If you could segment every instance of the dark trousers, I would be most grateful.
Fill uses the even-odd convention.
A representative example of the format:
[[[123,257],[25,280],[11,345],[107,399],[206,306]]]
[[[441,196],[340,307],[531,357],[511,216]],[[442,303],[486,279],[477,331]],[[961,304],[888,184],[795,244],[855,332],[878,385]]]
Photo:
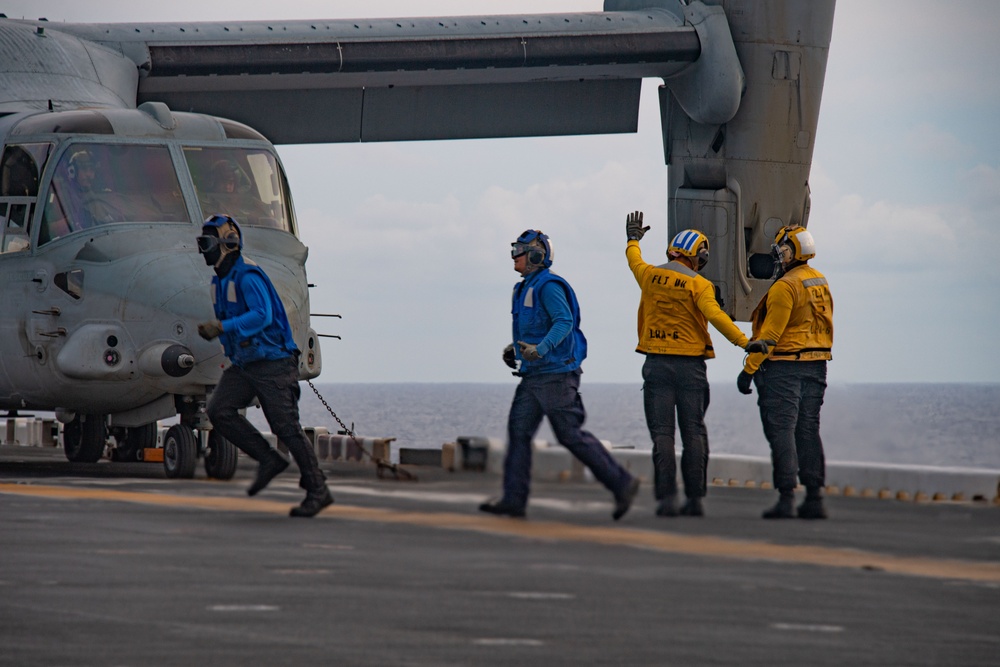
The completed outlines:
[[[596,479],[618,497],[625,492],[632,478],[630,474],[612,458],[603,445],[589,432],[582,429],[586,414],[579,392],[580,371],[567,373],[545,374],[523,377],[515,392],[508,419],[508,446],[504,467],[504,499],[511,504],[525,505],[529,494],[532,453],[531,442],[541,423],[543,417],[547,417],[558,442],[565,447],[591,471]]]
[[[807,488],[820,488],[825,484],[825,458],[820,433],[820,411],[825,395],[827,368],[826,361],[769,361],[764,362],[753,377],[758,393],[758,404],[764,432],[770,446],[773,469],[773,484],[776,489],[790,491],[796,487],[796,478]]]
[[[299,468],[301,476],[300,486],[308,491],[321,491],[325,486],[325,477],[319,467],[315,452],[306,437],[299,422],[298,401],[300,397],[297,362],[294,358],[266,360],[249,363],[245,368],[231,366],[225,370],[207,405],[207,412],[213,426],[220,434],[258,462],[267,458],[273,451],[265,437],[238,411],[249,406],[253,399],[257,398],[272,432],[288,449]]]
[[[704,358],[670,355],[648,355],[642,368],[645,418],[653,444],[655,495],[658,500],[677,494],[675,439],[675,415],[683,446],[681,466],[685,495],[689,498],[700,498],[706,495],[709,446],[704,417],[711,398]]]

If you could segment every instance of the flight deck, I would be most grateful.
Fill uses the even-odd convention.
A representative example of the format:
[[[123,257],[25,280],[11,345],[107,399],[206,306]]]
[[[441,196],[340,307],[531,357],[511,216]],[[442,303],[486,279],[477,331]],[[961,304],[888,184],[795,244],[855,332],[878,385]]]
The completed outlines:
[[[630,512],[619,522],[611,521],[612,500],[598,484],[574,481],[535,481],[526,520],[499,518],[477,512],[479,502],[500,492],[496,474],[414,466],[416,483],[379,479],[370,465],[323,462],[336,503],[312,520],[288,518],[288,510],[302,498],[296,475],[286,471],[255,499],[245,496],[255,466],[242,458],[233,481],[166,479],[161,465],[145,463],[68,463],[58,449],[0,446],[0,533],[3,541],[0,589],[1,665],[183,665],[304,664],[324,659],[340,665],[781,664],[995,665],[1000,645],[1000,508],[991,502],[921,502],[830,496],[828,521],[763,521],[759,512],[773,502],[774,491],[711,486],[704,518],[657,518],[650,484],[644,484]]]

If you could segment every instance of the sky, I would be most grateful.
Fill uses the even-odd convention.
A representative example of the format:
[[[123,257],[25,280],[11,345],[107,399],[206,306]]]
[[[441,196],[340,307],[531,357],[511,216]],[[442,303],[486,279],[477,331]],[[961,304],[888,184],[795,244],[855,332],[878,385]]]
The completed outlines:
[[[513,271],[508,244],[526,228],[540,228],[552,237],[556,271],[574,286],[582,307],[582,327],[590,343],[584,382],[640,382],[641,356],[636,353],[635,313],[640,292],[624,260],[626,212],[642,209],[653,228],[641,244],[646,260],[658,264],[665,248],[667,191],[656,97],[657,80],[644,81],[638,133],[601,136],[293,146],[277,147],[291,184],[302,240],[310,247],[309,273],[313,313],[340,313],[344,319],[313,319],[317,331],[343,337],[323,340],[325,382],[511,382],[499,355],[510,338],[510,289],[520,277]],[[813,265],[828,277],[835,300],[835,346],[828,377],[831,383],[938,382],[1000,382],[1000,260],[1000,39],[1000,4],[992,0],[838,0],[810,180],[812,204],[809,226],[818,246]],[[12,18],[47,18],[53,22],[183,21],[350,18],[601,11],[602,0],[362,0],[284,3],[224,0],[159,3],[62,0],[0,1],[0,11]],[[744,354],[712,330],[718,357],[708,363],[711,383],[734,383]]]

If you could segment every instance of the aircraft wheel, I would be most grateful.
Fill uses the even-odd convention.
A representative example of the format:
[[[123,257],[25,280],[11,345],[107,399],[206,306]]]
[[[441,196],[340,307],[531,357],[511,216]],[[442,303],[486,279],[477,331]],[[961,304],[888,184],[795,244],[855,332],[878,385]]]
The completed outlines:
[[[206,471],[209,477],[221,480],[229,480],[234,476],[237,468],[238,454],[237,447],[213,430],[208,433],[208,446],[204,459]]]
[[[167,478],[193,478],[198,452],[198,444],[193,430],[182,424],[175,424],[168,429],[164,439],[164,467]]]
[[[117,446],[112,452],[112,460],[127,462],[140,461],[143,451],[147,448],[156,448],[157,424],[153,422],[145,425],[116,430],[115,435]]]
[[[64,427],[63,436],[64,451],[68,460],[72,462],[83,462],[90,463],[97,462],[103,455],[107,442],[107,434],[106,417],[102,415],[78,415]]]

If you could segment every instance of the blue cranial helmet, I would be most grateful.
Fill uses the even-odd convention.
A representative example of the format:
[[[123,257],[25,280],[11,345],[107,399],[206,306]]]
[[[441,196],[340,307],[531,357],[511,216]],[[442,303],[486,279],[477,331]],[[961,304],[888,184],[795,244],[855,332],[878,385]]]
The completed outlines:
[[[220,244],[231,250],[243,248],[243,241],[242,232],[236,220],[227,214],[214,214],[206,219],[203,224],[203,233],[210,229],[214,229]]]
[[[515,258],[527,253],[527,261],[529,265],[542,266],[546,268],[551,266],[554,258],[554,254],[548,236],[539,230],[525,230],[512,245],[511,257]]]

